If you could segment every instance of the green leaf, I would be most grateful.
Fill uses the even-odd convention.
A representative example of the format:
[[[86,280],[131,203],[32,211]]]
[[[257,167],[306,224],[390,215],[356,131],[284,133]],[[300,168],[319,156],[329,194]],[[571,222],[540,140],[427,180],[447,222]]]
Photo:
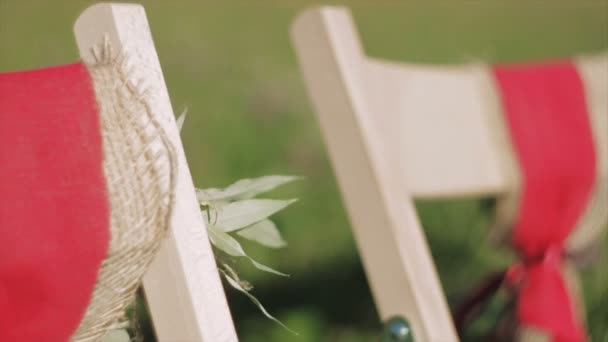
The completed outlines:
[[[130,342],[130,338],[126,330],[127,329],[120,329],[118,330],[112,330],[107,333],[102,339],[101,342]]]
[[[179,132],[181,132],[184,122],[185,121],[188,109],[186,107],[184,110],[176,120],[176,124]]]
[[[296,180],[302,178],[295,176],[273,175],[250,179],[242,179],[234,183],[227,188],[227,190],[237,193],[239,193],[240,199],[244,199],[251,198],[257,195],[274,189],[282,185]]]
[[[228,234],[220,230],[216,226],[209,225],[208,228],[210,241],[215,247],[228,254],[235,257],[244,257],[248,259],[254,266],[260,270],[286,277],[290,276],[286,274],[273,269],[256,261],[246,254],[242,247],[238,241]]]
[[[244,228],[263,220],[288,206],[296,201],[296,199],[286,200],[256,199],[250,199],[229,203],[218,209],[217,218],[215,225],[224,232],[229,232]]]
[[[262,245],[272,248],[281,248],[287,245],[286,241],[283,239],[279,231],[274,223],[270,220],[266,219],[238,231],[237,234],[242,237],[250,240],[255,241]]]
[[[232,201],[242,199],[248,199],[260,194],[274,189],[279,186],[296,180],[302,178],[296,176],[274,175],[250,179],[243,179],[236,182],[224,189],[213,188],[201,190],[202,189],[197,189],[197,199],[201,202],[207,203],[217,201]]]
[[[241,257],[247,256],[245,252],[238,241],[228,234],[220,230],[212,225],[208,225],[209,237],[212,244],[219,249],[228,254],[232,256]]]
[[[258,308],[266,317],[272,320],[287,330],[295,335],[298,335],[298,333],[290,329],[284,324],[268,312],[257,298],[250,293],[241,286],[239,280],[235,279],[229,274],[225,270],[220,270],[229,284],[234,288],[247,296]]]
[[[224,189],[215,188],[201,189],[196,188],[195,190],[197,199],[199,203],[206,205],[211,204],[227,202],[229,200],[225,200],[225,198],[230,198],[225,193]]]
[[[280,276],[289,277],[289,275],[276,270],[258,262],[251,258],[252,257],[247,256],[247,257],[257,269],[267,272],[275,274]]]

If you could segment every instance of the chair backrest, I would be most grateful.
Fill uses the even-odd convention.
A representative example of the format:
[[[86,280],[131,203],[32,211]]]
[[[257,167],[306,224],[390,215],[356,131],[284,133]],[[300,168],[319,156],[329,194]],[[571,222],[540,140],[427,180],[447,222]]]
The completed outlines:
[[[513,191],[518,186],[504,160],[507,136],[495,128],[497,118],[489,115],[497,105],[490,93],[491,82],[483,65],[430,66],[388,62],[366,56],[348,10],[336,7],[322,7],[309,10],[299,15],[292,26],[291,35],[309,93],[317,112],[321,128],[348,212],[376,304],[383,320],[395,315],[403,315],[410,321],[416,339],[422,341],[457,341],[457,337],[440,283],[412,199],[475,195],[497,195]],[[578,60],[581,73],[587,84],[594,84],[596,95],[591,99],[592,111],[603,111],[607,101],[600,91],[608,89],[606,58]],[[601,129],[608,128],[607,119],[595,124]],[[598,146],[604,154],[606,140],[603,136]]]
[[[156,119],[167,133],[176,150],[177,156],[177,180],[173,215],[170,224],[171,229],[156,258],[144,278],[144,290],[158,341],[237,341],[236,335],[203,219],[196,198],[193,183],[179,135],[165,83],[144,10],[141,5],[129,4],[99,3],[90,7],[83,12],[75,23],[74,29],[78,46],[82,59],[86,62],[94,63],[93,48],[106,39],[114,52],[125,57],[132,68],[131,75],[145,84],[147,91],[146,96],[149,104],[158,115]]]

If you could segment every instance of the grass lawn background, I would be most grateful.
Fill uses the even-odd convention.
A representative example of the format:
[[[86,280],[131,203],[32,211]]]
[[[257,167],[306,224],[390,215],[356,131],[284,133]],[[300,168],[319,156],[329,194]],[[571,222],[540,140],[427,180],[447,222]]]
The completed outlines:
[[[244,242],[245,248],[261,261],[293,275],[286,279],[257,272],[244,263],[245,277],[255,283],[255,292],[269,310],[301,334],[296,338],[265,318],[244,298],[228,289],[237,327],[243,341],[368,341],[378,334],[379,325],[334,178],[288,37],[288,27],[298,11],[320,2],[308,1],[144,1],[175,112],[188,108],[189,114],[183,133],[184,143],[196,184],[200,187],[225,186],[236,179],[271,174],[298,174],[307,178],[272,194],[277,197],[300,197],[298,203],[275,218],[290,245],[286,250],[269,251]],[[348,5],[352,10],[367,52],[372,56],[423,63],[458,63],[472,60],[515,61],[597,52],[608,49],[608,1],[487,1],[333,1],[329,3]],[[490,219],[487,200],[422,201],[418,206],[447,296],[452,304],[471,286],[471,281],[508,263],[508,255],[482,243]],[[77,16],[91,1],[0,0],[0,71],[33,68],[70,62],[78,58],[71,27]],[[599,263],[583,272],[589,329],[594,341],[606,341],[608,337],[608,260],[605,250]],[[489,316],[476,325],[470,339],[493,323]]]

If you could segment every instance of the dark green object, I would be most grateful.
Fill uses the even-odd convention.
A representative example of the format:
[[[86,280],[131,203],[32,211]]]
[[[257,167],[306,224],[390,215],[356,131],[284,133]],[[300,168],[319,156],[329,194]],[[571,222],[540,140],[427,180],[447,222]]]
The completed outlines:
[[[410,325],[408,321],[402,317],[398,316],[394,316],[387,321],[384,326],[380,340],[380,342],[414,342],[413,333]]]

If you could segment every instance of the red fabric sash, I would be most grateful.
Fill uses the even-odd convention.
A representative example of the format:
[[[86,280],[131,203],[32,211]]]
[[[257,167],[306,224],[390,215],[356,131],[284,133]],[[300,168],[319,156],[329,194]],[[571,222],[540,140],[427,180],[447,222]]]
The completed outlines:
[[[595,182],[596,172],[596,158],[594,145],[582,82],[574,66],[569,61],[550,64],[519,66],[496,66],[493,70],[501,95],[506,118],[523,177],[523,183],[518,215],[512,237],[514,245],[521,255],[522,262],[511,268],[507,278],[519,284],[517,315],[521,323],[547,331],[554,341],[584,341],[586,337],[583,325],[577,314],[573,300],[569,295],[560,269],[564,255],[564,244],[587,205]]]
[[[109,237],[109,211],[102,165],[103,156],[100,126],[94,94],[88,72],[81,63],[38,70],[0,74],[0,341],[67,341],[78,325],[88,304],[100,265],[107,252]]]

